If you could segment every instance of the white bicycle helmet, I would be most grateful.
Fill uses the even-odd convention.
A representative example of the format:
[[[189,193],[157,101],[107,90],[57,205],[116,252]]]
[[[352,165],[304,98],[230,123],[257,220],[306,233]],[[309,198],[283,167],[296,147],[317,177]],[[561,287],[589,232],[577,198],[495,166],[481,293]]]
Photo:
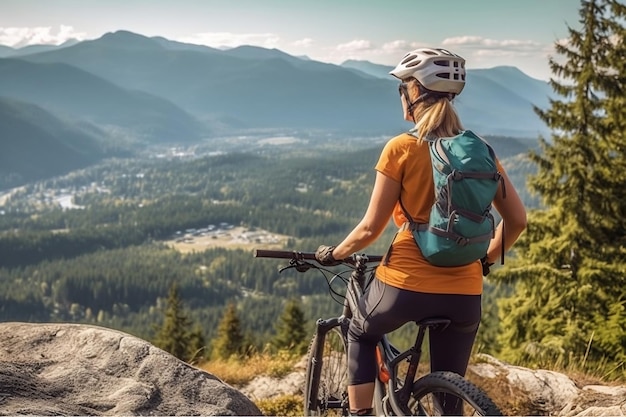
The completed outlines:
[[[400,62],[389,74],[401,80],[413,77],[418,80],[420,84],[430,91],[445,93],[460,94],[464,87],[466,74],[465,67],[465,60],[461,57],[445,49],[437,48],[420,48],[407,53]]]

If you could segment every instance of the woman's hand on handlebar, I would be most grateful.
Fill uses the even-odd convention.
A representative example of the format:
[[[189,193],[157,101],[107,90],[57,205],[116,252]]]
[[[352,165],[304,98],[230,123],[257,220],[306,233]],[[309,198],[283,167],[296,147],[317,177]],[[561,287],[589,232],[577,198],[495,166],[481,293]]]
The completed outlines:
[[[340,265],[342,262],[335,259],[332,253],[336,246],[330,246],[322,245],[318,247],[315,253],[315,258],[321,265],[326,266],[333,266]]]

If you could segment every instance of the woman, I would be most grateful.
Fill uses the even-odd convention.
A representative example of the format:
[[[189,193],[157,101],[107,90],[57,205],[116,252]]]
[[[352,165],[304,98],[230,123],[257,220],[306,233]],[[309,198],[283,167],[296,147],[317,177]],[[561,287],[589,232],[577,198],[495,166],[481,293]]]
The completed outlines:
[[[369,245],[382,233],[391,217],[400,229],[392,244],[390,255],[377,269],[376,278],[359,304],[360,314],[351,321],[348,337],[349,377],[348,395],[351,415],[366,415],[371,413],[376,374],[375,347],[383,334],[391,332],[409,321],[417,321],[427,317],[444,316],[452,319],[452,324],[443,331],[430,335],[431,371],[453,371],[464,376],[480,320],[483,267],[488,268],[503,250],[508,250],[526,227],[526,211],[517,193],[498,161],[498,167],[503,177],[504,187],[500,187],[492,204],[502,217],[484,259],[463,266],[441,267],[432,265],[422,256],[409,228],[402,227],[408,220],[403,213],[399,199],[416,223],[427,223],[434,196],[433,176],[427,136],[454,137],[464,129],[451,102],[465,87],[465,59],[444,49],[420,48],[408,53],[390,73],[401,81],[399,89],[404,119],[416,124],[412,134],[404,133],[391,139],[383,149],[376,167],[376,178],[369,205],[363,218],[348,236],[336,246],[320,246],[316,254],[317,260],[326,265],[332,265]]]

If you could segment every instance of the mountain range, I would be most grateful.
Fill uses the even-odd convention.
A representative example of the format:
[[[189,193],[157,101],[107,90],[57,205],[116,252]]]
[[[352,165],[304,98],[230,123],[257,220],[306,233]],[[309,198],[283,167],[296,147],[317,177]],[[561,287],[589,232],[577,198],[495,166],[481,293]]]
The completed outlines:
[[[409,127],[402,119],[396,81],[388,74],[392,67],[361,61],[349,61],[336,65],[290,55],[279,50],[245,46],[225,50],[173,41],[160,37],[149,37],[126,31],[117,31],[93,40],[68,42],[58,46],[36,45],[17,49],[0,46],[0,98],[25,106],[30,103],[71,128],[78,124],[99,132],[99,141],[131,146],[155,143],[191,143],[238,131],[252,132],[268,128],[297,130],[322,129],[343,132],[347,135],[392,135]],[[497,135],[532,139],[549,132],[533,111],[533,106],[545,107],[553,93],[548,83],[531,78],[514,67],[498,67],[468,71],[465,91],[454,102],[466,127],[484,135]],[[16,128],[3,134],[2,143],[19,142],[20,131]],[[0,106],[0,119],[7,109]],[[0,167],[0,175],[6,175],[5,169]]]

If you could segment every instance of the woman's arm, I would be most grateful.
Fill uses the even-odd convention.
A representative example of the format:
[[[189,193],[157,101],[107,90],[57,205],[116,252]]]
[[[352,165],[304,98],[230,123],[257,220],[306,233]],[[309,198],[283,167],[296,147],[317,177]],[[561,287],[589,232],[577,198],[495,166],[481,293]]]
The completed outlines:
[[[487,262],[494,264],[502,252],[503,234],[504,232],[504,252],[511,248],[526,227],[527,223],[526,210],[515,188],[506,173],[502,171],[505,190],[499,189],[494,200],[493,205],[503,219],[497,227],[495,232],[495,236],[491,241],[487,253]]]

